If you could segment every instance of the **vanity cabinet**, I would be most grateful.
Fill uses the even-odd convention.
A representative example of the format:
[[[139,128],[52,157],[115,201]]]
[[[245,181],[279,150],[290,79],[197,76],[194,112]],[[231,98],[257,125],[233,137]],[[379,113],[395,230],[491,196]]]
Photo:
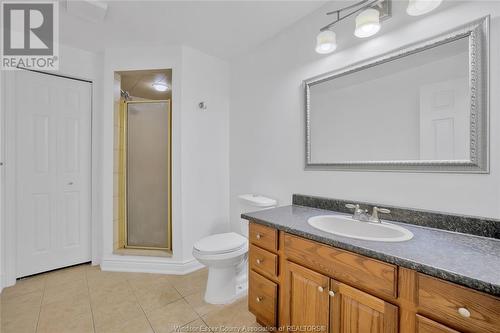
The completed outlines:
[[[288,307],[288,325],[294,330],[310,330],[337,333],[396,333],[398,324],[398,307],[391,304],[369,294],[297,264],[287,261],[285,271],[286,280],[284,284],[285,302],[283,306]]]
[[[419,313],[429,318],[434,319],[448,325],[453,326],[464,332],[500,332],[500,300],[464,287],[460,286],[432,277],[418,273],[417,278],[418,291],[416,297],[416,301]]]
[[[260,323],[265,326],[270,327],[276,327],[277,311],[277,302],[278,288],[277,284],[260,275],[254,271],[249,271],[249,293],[248,291],[249,299],[248,304],[250,312],[254,313]]]
[[[416,333],[459,333],[461,332],[455,330],[436,322],[422,316],[418,315],[416,315]]]
[[[286,296],[286,301],[289,315],[288,324],[298,328],[309,326],[315,326],[325,328],[320,331],[328,331],[330,313],[329,284],[329,278],[321,274],[291,262],[286,262],[285,275],[286,280],[283,291]]]
[[[330,317],[332,329],[329,332],[336,333],[396,333],[398,330],[398,307],[381,299],[345,284],[332,280],[330,282],[330,291],[332,291],[330,302]]]
[[[500,299],[480,292],[398,266],[340,249],[252,222],[249,227],[249,310],[256,315],[257,321],[265,326],[291,332],[370,333],[500,333]]]

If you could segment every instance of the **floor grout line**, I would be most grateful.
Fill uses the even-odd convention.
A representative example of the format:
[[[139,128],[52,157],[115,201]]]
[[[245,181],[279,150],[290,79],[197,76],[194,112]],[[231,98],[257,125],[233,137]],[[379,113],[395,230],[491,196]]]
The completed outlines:
[[[154,333],[156,333],[156,331],[153,326],[148,317],[142,305],[139,300],[135,291],[128,278],[125,278],[125,280],[129,286],[137,302],[137,303],[141,309],[151,329]]]
[[[37,319],[35,330],[35,333],[38,332],[38,328],[40,319],[41,312],[44,298],[46,289],[47,277],[46,275],[43,282],[43,289],[42,296],[40,302],[39,310],[38,314]]]
[[[87,287],[87,291],[89,300],[89,304],[91,312],[92,324],[94,333],[96,333],[96,330],[94,318],[94,311],[92,305],[91,295],[90,292],[90,288],[88,280],[88,266],[85,270],[85,279]]]
[[[208,324],[203,317],[200,317],[202,321],[207,327],[210,332],[213,332],[212,329]]]

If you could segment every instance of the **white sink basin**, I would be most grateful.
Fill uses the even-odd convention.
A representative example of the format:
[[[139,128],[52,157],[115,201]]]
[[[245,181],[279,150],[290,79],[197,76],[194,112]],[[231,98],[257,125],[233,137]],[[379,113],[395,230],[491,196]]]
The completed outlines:
[[[381,223],[365,222],[357,221],[346,215],[323,215],[309,218],[308,221],[309,225],[319,230],[341,236],[358,239],[385,242],[398,242],[410,240],[414,235],[408,230],[400,226],[383,222]]]

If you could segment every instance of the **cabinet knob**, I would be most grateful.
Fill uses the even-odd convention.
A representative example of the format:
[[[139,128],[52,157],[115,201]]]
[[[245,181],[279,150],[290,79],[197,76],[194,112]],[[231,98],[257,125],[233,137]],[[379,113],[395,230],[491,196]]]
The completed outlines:
[[[259,302],[260,302],[264,299],[261,297],[256,297],[256,301]]]
[[[324,288],[320,286],[318,286],[318,290],[319,292],[323,292],[324,290]]]
[[[262,238],[261,234],[256,234],[256,239],[261,239]]]
[[[470,316],[471,315],[469,310],[463,307],[462,307],[458,309],[458,313],[463,317],[465,318],[469,318]]]
[[[335,292],[331,290],[328,292],[329,296],[334,297],[335,296]]]
[[[260,259],[256,259],[256,263],[259,264],[260,264],[264,261]]]

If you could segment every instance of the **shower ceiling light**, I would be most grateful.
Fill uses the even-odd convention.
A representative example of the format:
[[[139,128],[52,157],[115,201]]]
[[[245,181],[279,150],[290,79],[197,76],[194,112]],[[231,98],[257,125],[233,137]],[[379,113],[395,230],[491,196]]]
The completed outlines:
[[[153,88],[158,91],[163,92],[168,90],[168,87],[166,83],[160,82],[156,82],[152,84]]]
[[[408,15],[413,16],[417,16],[425,14],[430,12],[435,9],[441,4],[442,0],[409,0],[409,3],[406,11]]]
[[[354,34],[356,37],[363,38],[369,37],[375,35],[379,31],[381,27],[380,22],[380,14],[378,10],[370,8],[363,11],[355,18],[356,26]]]

